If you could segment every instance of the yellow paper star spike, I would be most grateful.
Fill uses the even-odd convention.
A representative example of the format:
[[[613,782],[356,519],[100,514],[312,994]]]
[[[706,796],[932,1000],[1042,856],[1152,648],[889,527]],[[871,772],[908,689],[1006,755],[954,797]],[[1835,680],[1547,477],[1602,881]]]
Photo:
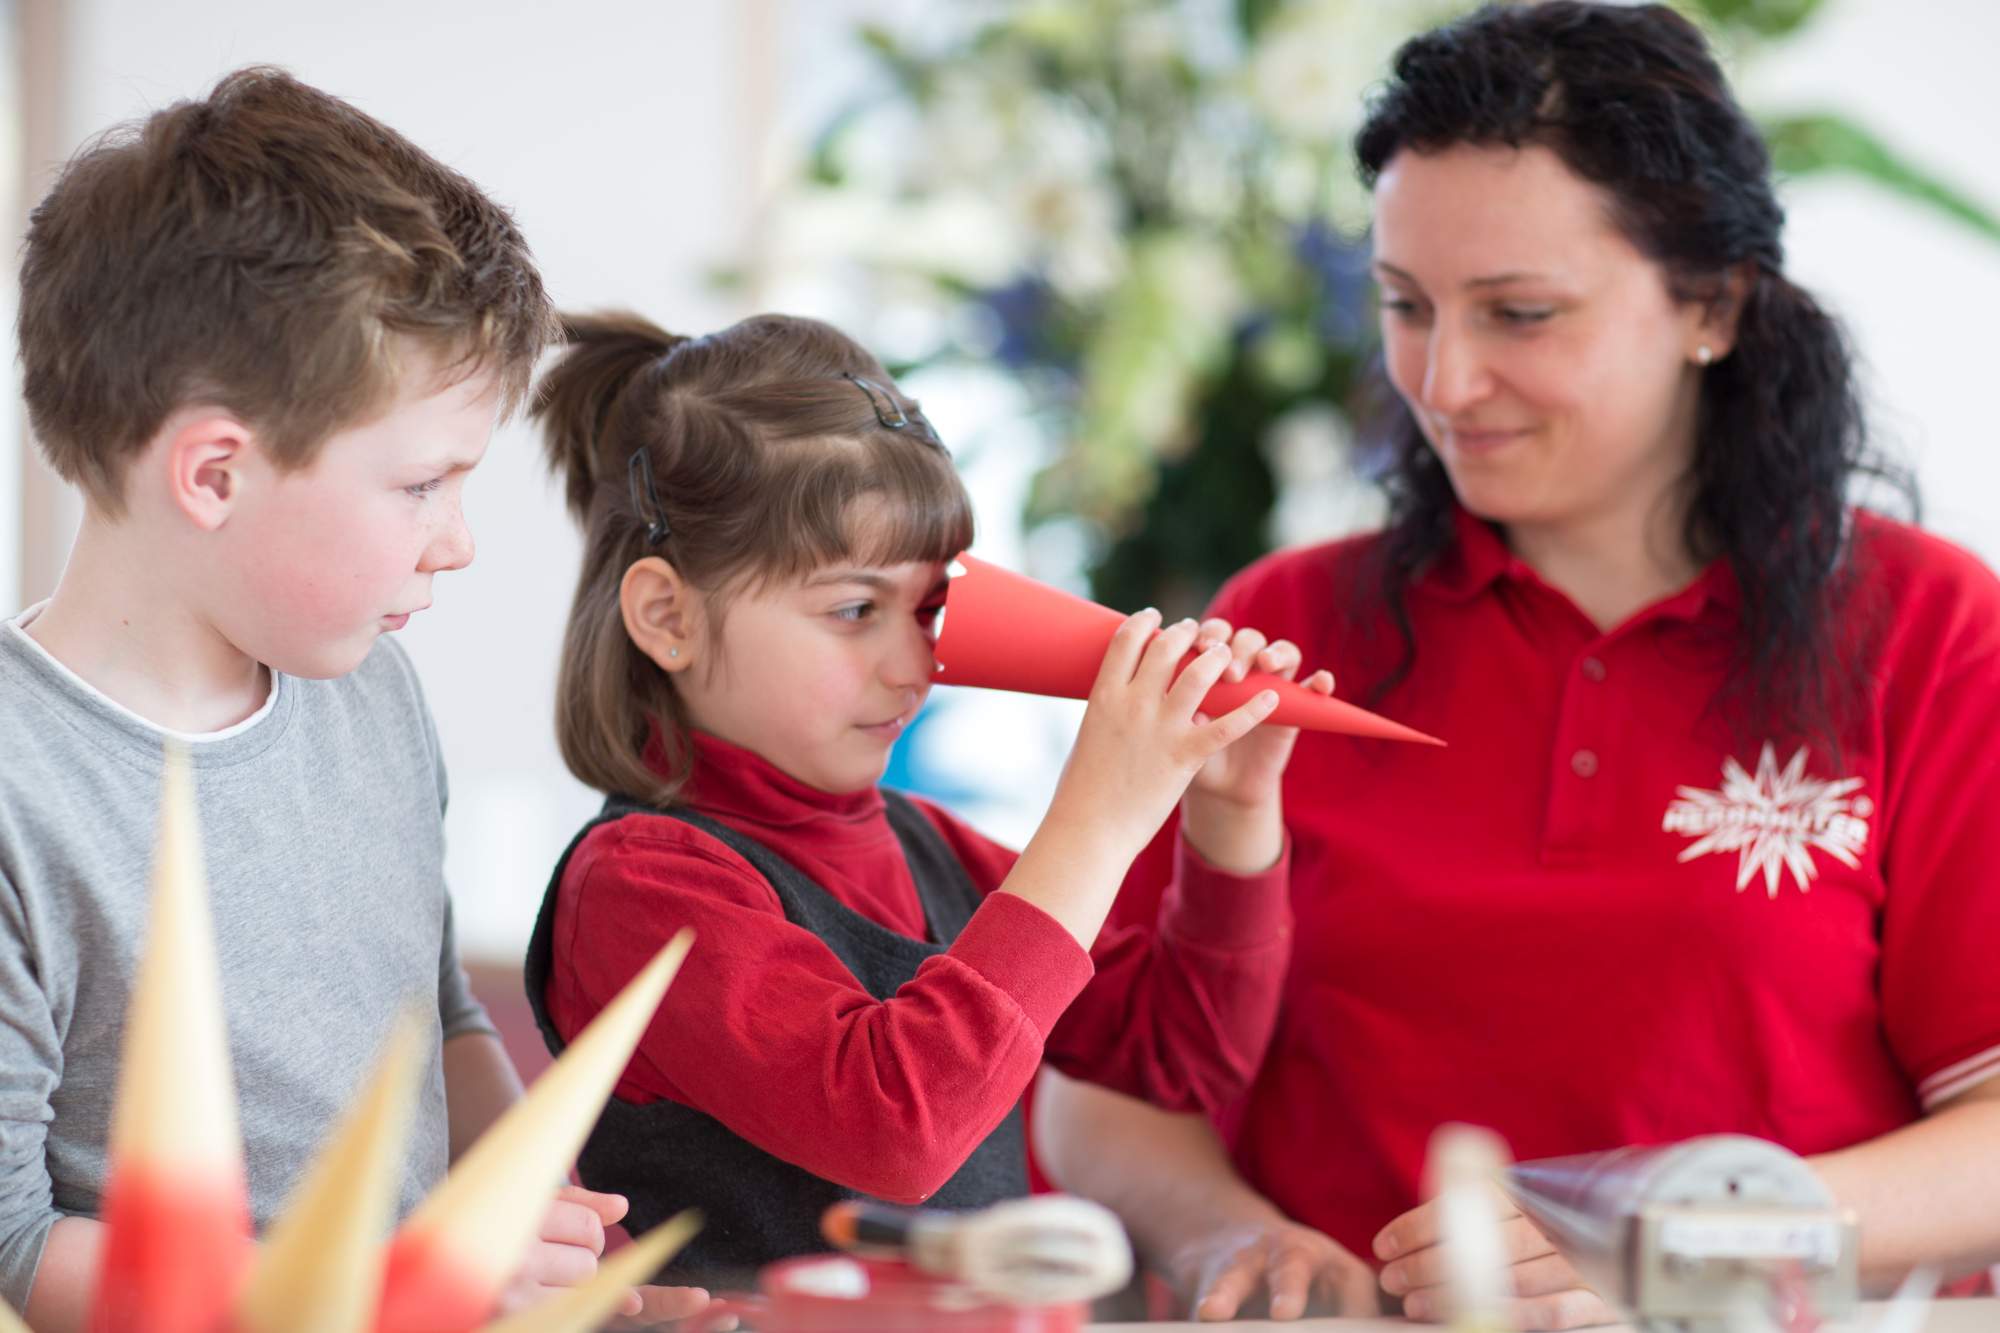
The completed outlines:
[[[585,1333],[596,1328],[613,1313],[626,1290],[647,1281],[700,1229],[701,1217],[692,1209],[679,1214],[606,1259],[591,1282],[564,1293],[490,1326],[484,1333]]]
[[[682,929],[571,1044],[533,1087],[465,1153],[446,1179],[417,1210],[393,1242],[377,1333],[430,1333],[438,1329],[467,1329],[484,1317],[531,1240],[556,1182],[571,1165],[693,942],[693,931]]]
[[[369,1085],[295,1191],[269,1232],[254,1274],[237,1306],[237,1333],[367,1333],[378,1309],[386,1236],[393,1221],[418,1073],[423,1065],[422,1032],[414,1016],[405,1015],[394,1030]]]

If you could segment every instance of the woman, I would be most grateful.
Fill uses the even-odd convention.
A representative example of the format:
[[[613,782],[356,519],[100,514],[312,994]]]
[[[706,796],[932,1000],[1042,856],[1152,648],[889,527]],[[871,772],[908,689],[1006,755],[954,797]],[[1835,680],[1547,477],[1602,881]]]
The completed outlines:
[[[1560,3],[1490,9],[1407,43],[1356,144],[1375,198],[1392,517],[1382,534],[1267,558],[1229,584],[1214,613],[1288,637],[1384,712],[1452,743],[1442,752],[1307,735],[1285,778],[1298,934],[1276,1042],[1227,1135],[1053,1079],[1041,1103],[1039,1145],[1058,1180],[1113,1203],[1207,1317],[1227,1318],[1265,1291],[1277,1318],[1320,1303],[1365,1310],[1379,1286],[1416,1319],[1444,1314],[1434,1211],[1419,1203],[1423,1147],[1441,1121],[1492,1125],[1523,1159],[1742,1131],[1792,1147],[1862,1219],[1864,1280],[1878,1288],[1921,1260],[1970,1274],[2000,1255],[2000,991],[1986,953],[2000,926],[2000,753],[2000,586],[1973,558],[1908,526],[1849,509],[1850,482],[1869,471],[1848,351],[1828,316],[1785,277],[1767,153],[1694,28],[1669,10]],[[1524,1218],[1506,1222],[1520,1322],[1554,1329],[1606,1321],[1611,1314]]]

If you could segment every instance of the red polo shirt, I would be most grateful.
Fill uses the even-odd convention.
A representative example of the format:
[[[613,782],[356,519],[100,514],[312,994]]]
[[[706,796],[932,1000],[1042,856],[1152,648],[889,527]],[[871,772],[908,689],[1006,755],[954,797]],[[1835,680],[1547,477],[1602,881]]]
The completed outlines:
[[[1378,1228],[1416,1203],[1427,1136],[1448,1119],[1495,1127],[1524,1159],[1735,1130],[1814,1154],[1880,1136],[2000,1068],[2000,586],[1973,556],[1907,526],[1856,516],[1864,579],[1843,624],[1875,624],[1882,647],[1865,707],[1835,758],[1781,737],[1735,736],[1709,706],[1724,677],[1740,594],[1722,565],[1607,633],[1514,557],[1489,525],[1460,513],[1455,548],[1413,586],[1408,602],[1419,650],[1412,675],[1380,705],[1388,716],[1449,741],[1444,751],[1306,733],[1285,776],[1297,934],[1276,1039],[1249,1097],[1224,1120],[1240,1170],[1278,1205],[1365,1256]],[[1217,598],[1216,613],[1300,643],[1307,667],[1331,666],[1349,695],[1395,643],[1386,625],[1363,652],[1332,612],[1369,538],[1277,554],[1243,572]],[[1149,896],[1128,891],[1119,910],[1143,917]],[[1161,878],[1156,855],[1134,877]]]
[[[1175,1108],[1214,1107],[1242,1095],[1269,1038],[1291,935],[1285,862],[1256,877],[1227,876],[1183,848],[1167,891],[1143,924],[1105,929],[1087,954],[1053,918],[1014,894],[995,893],[1017,856],[929,803],[918,802],[985,898],[956,940],[887,1001],[877,1001],[817,936],[790,921],[769,882],[725,843],[681,820],[640,814],[595,827],[570,857],[558,889],[547,1005],[556,1028],[570,1039],[678,928],[693,926],[698,940],[616,1089],[637,1104],[667,1098],[704,1111],[759,1148],[822,1177],[888,1200],[919,1202],[948,1178],[1019,1100],[1044,1057],[1066,1071]],[[745,749],[697,732],[690,805],[773,849],[847,906],[890,930],[924,939],[925,913],[878,789],[832,796],[797,781]]]

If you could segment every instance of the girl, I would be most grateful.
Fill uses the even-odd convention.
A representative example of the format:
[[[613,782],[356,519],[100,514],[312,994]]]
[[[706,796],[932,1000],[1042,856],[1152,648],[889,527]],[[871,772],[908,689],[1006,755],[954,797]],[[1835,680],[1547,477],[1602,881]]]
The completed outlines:
[[[932,806],[876,787],[894,741],[922,705],[934,672],[933,629],[946,595],[946,565],[973,537],[968,498],[932,428],[871,356],[832,327],[769,315],[690,341],[625,315],[571,321],[570,349],[542,383],[536,412],[587,544],[559,677],[558,738],[570,769],[611,798],[557,865],[529,955],[529,992],[552,1047],[577,1032],[670,933],[691,924],[700,941],[580,1159],[584,1180],[629,1194],[635,1228],[698,1204],[708,1224],[674,1271],[707,1279],[820,1247],[816,1222],[829,1203],[859,1195],[970,1208],[1027,1190],[1020,1098],[1042,1059],[1167,1107],[1211,1109],[1242,1090],[1268,1039],[1291,928],[1277,787],[1294,735],[1256,725],[1276,703],[1270,692],[1214,721],[1194,709],[1224,672],[1297,669],[1293,647],[1138,613],[1116,633],[1046,821],[1018,857]],[[1186,790],[1185,836],[1161,911],[1144,927],[1098,937],[1123,873]]]

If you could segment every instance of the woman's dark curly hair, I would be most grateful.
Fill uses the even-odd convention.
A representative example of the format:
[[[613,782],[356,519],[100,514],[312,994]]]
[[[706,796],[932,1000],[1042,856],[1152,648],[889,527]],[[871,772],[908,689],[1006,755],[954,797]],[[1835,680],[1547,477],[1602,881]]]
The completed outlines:
[[[1551,0],[1523,6],[1492,6],[1405,43],[1355,142],[1362,178],[1371,186],[1397,152],[1436,152],[1454,146],[1544,146],[1606,195],[1624,237],[1663,269],[1672,295],[1690,303],[1719,301],[1728,270],[1749,269],[1733,353],[1704,371],[1685,541],[1698,561],[1728,560],[1744,596],[1729,685],[1718,702],[1740,722],[1834,745],[1867,665],[1831,649],[1834,604],[1855,563],[1847,520],[1850,482],[1863,474],[1885,481],[1915,511],[1914,484],[1868,451],[1849,348],[1837,323],[1782,273],[1782,211],[1774,195],[1768,151],[1694,26],[1663,4],[1634,7]],[[1452,544],[1454,496],[1448,477],[1377,360],[1364,391],[1364,437],[1391,501],[1389,523],[1361,592],[1377,613],[1385,601],[1402,641],[1401,657],[1375,689],[1379,698],[1408,675],[1417,652],[1405,598],[1411,580]]]

